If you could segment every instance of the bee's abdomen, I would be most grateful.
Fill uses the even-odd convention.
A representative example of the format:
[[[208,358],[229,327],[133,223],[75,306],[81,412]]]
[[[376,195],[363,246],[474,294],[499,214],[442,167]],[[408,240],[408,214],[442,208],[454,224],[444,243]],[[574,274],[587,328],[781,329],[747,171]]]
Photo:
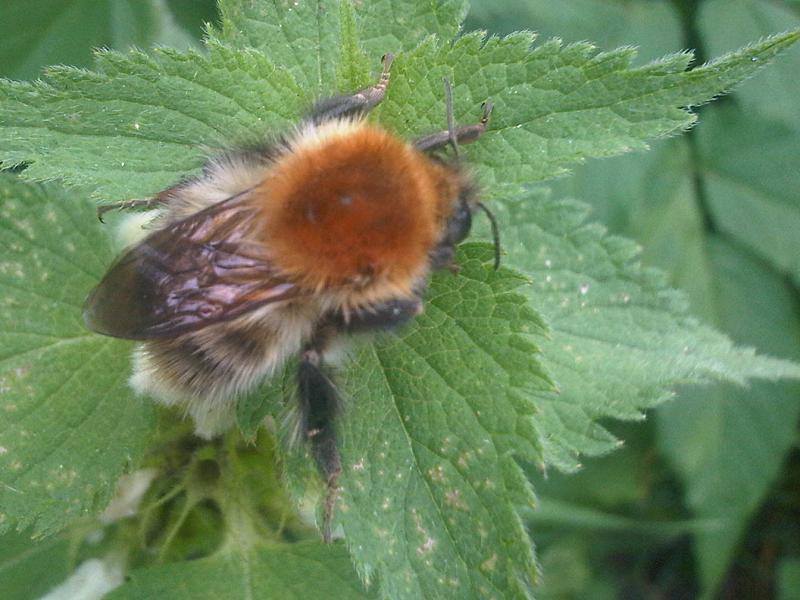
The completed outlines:
[[[174,338],[145,341],[134,353],[134,370],[130,383],[137,392],[150,395],[163,404],[181,406],[194,419],[198,435],[211,438],[234,424],[236,400],[254,388],[266,377],[272,374],[289,356],[297,353],[309,335],[313,322],[305,316],[301,320],[294,310],[272,310],[263,315],[249,315]]]

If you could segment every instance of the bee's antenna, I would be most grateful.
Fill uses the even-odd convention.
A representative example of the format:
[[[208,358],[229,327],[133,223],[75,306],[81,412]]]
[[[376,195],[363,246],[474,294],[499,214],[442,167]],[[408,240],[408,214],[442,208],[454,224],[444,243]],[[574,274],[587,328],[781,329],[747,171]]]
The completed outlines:
[[[499,228],[495,217],[485,204],[481,202],[477,202],[476,206],[485,212],[490,222],[494,247],[495,258],[494,263],[494,270],[498,270],[500,265],[501,257],[501,246],[499,232]]]
[[[445,90],[447,121],[448,133],[449,141],[454,151],[456,158],[459,158],[459,149],[455,124],[452,87],[449,79],[446,77],[443,79]]]

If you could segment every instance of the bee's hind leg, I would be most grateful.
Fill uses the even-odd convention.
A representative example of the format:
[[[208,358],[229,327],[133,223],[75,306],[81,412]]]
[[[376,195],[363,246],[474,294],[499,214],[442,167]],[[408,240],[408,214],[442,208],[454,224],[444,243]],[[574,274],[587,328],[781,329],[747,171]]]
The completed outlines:
[[[301,355],[297,379],[300,422],[300,430],[309,444],[317,466],[327,485],[327,491],[323,509],[322,537],[326,543],[331,542],[331,529],[333,513],[338,492],[338,479],[342,471],[342,462],[336,435],[336,421],[341,411],[341,398],[334,382],[323,371],[323,353],[332,337],[340,333],[361,333],[391,329],[406,323],[422,312],[422,300],[418,295],[410,298],[399,298],[386,301],[366,310],[351,314],[347,319],[342,315],[331,315],[319,325],[311,341]]]
[[[340,398],[334,382],[321,370],[321,354],[318,349],[311,347],[302,352],[298,373],[298,390],[302,431],[311,446],[312,453],[319,469],[328,486],[323,511],[323,538],[326,543],[331,543],[331,524],[338,488],[338,478],[342,470],[340,454],[338,448],[335,429],[335,421],[340,411]]]

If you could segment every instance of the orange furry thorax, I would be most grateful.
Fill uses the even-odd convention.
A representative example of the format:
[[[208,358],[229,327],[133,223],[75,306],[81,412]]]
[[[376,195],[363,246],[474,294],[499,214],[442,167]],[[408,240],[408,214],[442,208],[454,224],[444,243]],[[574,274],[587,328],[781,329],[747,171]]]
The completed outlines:
[[[379,128],[361,123],[338,123],[332,130],[301,132],[289,151],[276,161],[253,197],[263,216],[263,225],[258,233],[270,251],[275,265],[301,285],[310,289],[337,287],[366,291],[373,298],[378,285],[386,289],[386,295],[411,294],[415,280],[426,274],[429,252],[435,244],[456,200],[458,176],[454,169],[433,160],[407,143]]]

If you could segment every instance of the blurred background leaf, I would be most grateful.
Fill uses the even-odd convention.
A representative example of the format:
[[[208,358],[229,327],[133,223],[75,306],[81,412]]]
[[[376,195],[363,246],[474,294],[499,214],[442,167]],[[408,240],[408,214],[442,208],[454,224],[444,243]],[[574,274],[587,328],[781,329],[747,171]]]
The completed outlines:
[[[91,65],[93,48],[125,50],[133,46],[144,48],[157,44],[185,48],[198,42],[202,34],[203,23],[216,21],[216,0],[4,0],[0,22],[0,76],[15,79],[32,79],[38,76],[43,65],[62,64],[82,67]]]
[[[778,600],[790,600],[796,597],[797,590],[800,589],[800,559],[787,559],[781,563],[779,574],[778,591]]]
[[[506,34],[525,29],[538,33],[540,41],[557,36],[568,43],[588,41],[607,51],[622,46],[636,46],[640,49],[637,63],[641,64],[680,50],[684,47],[680,42],[682,34],[680,17],[668,0],[571,0],[567,2],[549,2],[545,0],[533,0],[506,2],[494,0],[473,0],[465,26],[465,30],[484,29],[494,34]]]
[[[56,535],[41,541],[31,540],[31,531],[19,532],[12,531],[0,536],[0,597],[18,600],[31,600],[39,597],[67,577],[70,571],[74,566],[69,556],[69,540],[67,535]]]

